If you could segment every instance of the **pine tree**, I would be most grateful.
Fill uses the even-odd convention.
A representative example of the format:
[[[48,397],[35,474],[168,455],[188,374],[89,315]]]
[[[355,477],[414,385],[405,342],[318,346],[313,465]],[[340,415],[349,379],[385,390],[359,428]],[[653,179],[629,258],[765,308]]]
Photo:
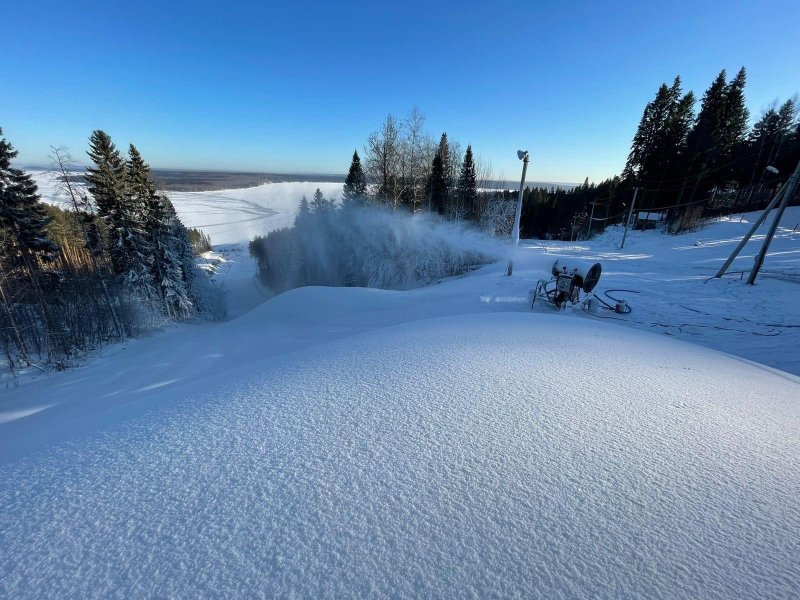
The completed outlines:
[[[780,179],[785,179],[793,170],[796,163],[792,161],[792,143],[795,109],[793,100],[789,99],[777,109],[773,107],[766,110],[758,121],[754,124],[742,149],[742,154],[740,161],[744,167],[740,175],[741,179],[749,184],[751,197],[754,189],[760,189],[767,166],[774,166],[780,170]]]
[[[143,161],[137,151],[135,164],[131,165],[133,174],[108,135],[99,129],[91,134],[89,155],[96,167],[87,169],[88,188],[94,199],[100,216],[106,223],[109,239],[108,250],[114,272],[128,286],[146,299],[153,299],[155,293],[150,266],[149,251],[145,230],[145,218],[143,202],[140,194],[144,185],[140,180]]]
[[[168,300],[171,304],[174,315],[179,318],[188,318],[194,313],[203,310],[203,304],[198,292],[196,282],[199,272],[186,228],[179,218],[170,200],[165,196],[160,196],[165,216],[164,223],[168,236],[167,248],[170,259],[168,263],[168,276],[172,283]]]
[[[724,142],[726,155],[730,160],[734,156],[737,148],[745,141],[749,112],[746,106],[744,92],[746,81],[746,70],[743,66],[728,86],[726,101],[725,136]],[[733,173],[732,167],[727,173]]]
[[[430,210],[439,214],[444,214],[450,190],[450,185],[447,171],[450,160],[448,139],[446,133],[442,133],[438,149],[432,161],[431,172],[428,183],[428,199]]]
[[[298,213],[295,218],[294,225],[296,227],[303,227],[308,221],[309,217],[311,213],[310,205],[305,195],[303,195],[300,202],[299,207]]]
[[[55,336],[56,331],[60,328],[53,318],[43,288],[43,281],[48,277],[41,267],[42,263],[50,262],[58,250],[57,246],[48,236],[46,228],[50,220],[39,197],[37,187],[32,178],[21,170],[11,167],[11,160],[18,154],[3,136],[0,128],[0,241],[0,279],[16,275],[28,281],[28,287],[40,308],[48,352],[52,360],[56,356],[65,356],[69,351],[64,336]],[[0,287],[0,296],[20,357],[28,363],[28,353],[22,335],[11,310],[8,298]]]
[[[326,211],[330,206],[328,202],[319,188],[317,188],[314,193],[311,205],[312,212],[317,213],[321,213]]]
[[[457,192],[459,197],[460,207],[474,216],[477,212],[477,178],[475,165],[471,145],[468,145],[466,150],[461,168],[458,184]]]
[[[0,229],[8,232],[9,240],[4,243],[0,256],[10,262],[12,266],[19,266],[29,261],[32,266],[37,260],[50,261],[58,248],[47,236],[46,227],[51,220],[47,215],[44,205],[40,202],[37,187],[32,178],[21,170],[11,167],[10,161],[18,155],[13,146],[4,138],[0,127]]]
[[[350,167],[343,187],[342,206],[363,206],[367,195],[367,187],[366,178],[362,168],[360,159],[357,151],[354,151]]]
[[[650,188],[652,192],[649,196],[656,206],[663,202],[662,196],[667,182],[679,180],[679,174],[685,162],[686,144],[693,117],[694,96],[691,91],[682,96],[680,77],[676,77],[672,86],[661,85],[654,100],[647,104],[633,141],[631,150],[623,174],[624,179]]]
[[[129,149],[128,174],[129,208],[141,214],[146,234],[141,243],[148,250],[147,263],[150,277],[160,300],[164,314],[170,319],[186,319],[193,312],[194,304],[192,300],[192,284],[193,268],[186,277],[186,259],[187,247],[191,255],[190,264],[194,264],[188,233],[178,218],[173,206],[167,198],[159,194],[151,177],[150,167],[144,161],[135,146],[131,144]]]

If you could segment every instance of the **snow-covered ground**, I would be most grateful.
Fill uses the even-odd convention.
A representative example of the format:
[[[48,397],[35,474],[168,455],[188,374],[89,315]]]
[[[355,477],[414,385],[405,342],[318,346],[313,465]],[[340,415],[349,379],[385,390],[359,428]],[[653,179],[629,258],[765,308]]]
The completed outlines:
[[[39,377],[0,392],[0,597],[397,596],[658,597],[795,598],[800,590],[800,378],[800,329],[797,315],[800,233],[791,232],[800,211],[788,211],[758,284],[749,288],[735,276],[706,282],[745,230],[752,215],[711,224],[705,230],[681,237],[635,231],[619,252],[617,229],[587,243],[525,242],[515,257],[514,276],[504,277],[504,261],[429,287],[403,292],[348,288],[303,288],[262,303],[248,256],[233,244],[206,258],[226,284],[233,319],[177,328],[111,348],[73,371]],[[560,255],[600,261],[605,269],[598,289],[623,288],[634,310],[627,316],[530,308],[528,293]],[[760,240],[754,239],[732,270],[748,268]]]
[[[316,189],[320,189],[326,198],[337,200],[341,198],[342,184],[327,182],[283,182],[264,184],[256,187],[241,189],[195,192],[167,192],[185,226],[201,229],[210,236],[214,246],[245,242],[257,235],[262,235],[272,230],[292,226],[301,198],[305,195],[310,202]],[[58,191],[59,185],[50,171],[30,171],[36,182],[43,200],[68,207],[68,198]]]

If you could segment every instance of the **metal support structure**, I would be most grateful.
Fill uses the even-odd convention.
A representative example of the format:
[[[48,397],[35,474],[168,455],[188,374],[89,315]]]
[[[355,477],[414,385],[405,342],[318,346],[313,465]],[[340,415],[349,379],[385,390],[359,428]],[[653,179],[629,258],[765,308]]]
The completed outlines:
[[[625,243],[631,219],[635,205],[639,189],[638,187],[635,187],[634,194],[628,214],[626,221],[625,226],[623,237],[621,244],[620,249],[624,248]]]
[[[749,230],[720,268],[714,277],[719,278],[723,276],[741,251],[752,236],[766,219],[769,213],[772,209],[781,199],[787,187],[784,185],[758,217]]]
[[[520,225],[524,186],[529,159],[529,153],[526,151],[518,151],[518,156],[523,162],[523,167],[521,181],[519,190],[518,201],[516,209],[514,225],[512,231],[512,247],[517,248],[520,235]],[[513,271],[513,259],[510,258],[507,267],[506,276],[511,276]]]
[[[800,162],[798,162],[796,169],[784,187],[783,198],[765,239],[759,252],[755,257],[754,264],[747,281],[748,284],[753,285],[766,256],[771,243],[786,207],[794,196],[797,184],[800,177]]]

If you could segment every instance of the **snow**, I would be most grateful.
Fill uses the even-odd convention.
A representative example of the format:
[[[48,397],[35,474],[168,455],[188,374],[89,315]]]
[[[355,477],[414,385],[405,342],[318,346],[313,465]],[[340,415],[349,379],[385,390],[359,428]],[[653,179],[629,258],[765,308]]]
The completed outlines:
[[[310,200],[318,187],[326,198],[340,200],[342,191],[342,184],[329,182],[282,182],[265,184],[250,188],[214,191],[188,192],[166,192],[186,228],[200,228],[211,237],[212,245],[223,245],[240,243],[273,230],[292,226],[303,194]],[[58,191],[58,183],[49,171],[29,171],[36,182],[43,200],[65,207],[69,206],[67,197]]]
[[[707,597],[793,597],[800,579],[796,553],[800,530],[797,378],[779,376],[701,347],[604,323],[559,316],[506,313],[424,319],[401,327],[385,327],[269,360],[259,355],[208,382],[195,382],[176,392],[155,391],[165,400],[116,425],[3,467],[0,472],[1,590],[13,597],[54,596],[346,596]],[[233,329],[252,327],[256,310]],[[317,301],[337,291],[317,289]],[[576,347],[586,359],[575,368]],[[647,378],[629,376],[647,368]]]
[[[514,256],[514,277],[504,277],[505,261],[423,288],[403,292],[356,288],[302,288],[265,301],[242,237],[251,225],[236,225],[224,244],[201,260],[227,294],[229,321],[181,326],[108,348],[78,369],[35,377],[0,393],[0,597],[416,596],[796,598],[800,592],[800,355],[800,323],[797,319],[800,208],[788,209],[756,286],[746,286],[736,272],[749,268],[769,221],[732,266],[733,275],[709,280],[752,222],[753,213],[714,222],[702,231],[675,237],[652,231],[629,232],[624,251],[618,249],[623,232],[617,227],[586,243],[524,241]],[[602,263],[599,291],[618,288],[634,310],[628,315],[530,308],[528,293],[561,256]],[[290,217],[293,205],[270,200],[254,187],[244,199],[276,213],[258,221],[268,228]],[[223,223],[245,217],[246,206],[217,191],[211,208]],[[212,193],[199,192],[175,203],[182,219],[199,219]]]

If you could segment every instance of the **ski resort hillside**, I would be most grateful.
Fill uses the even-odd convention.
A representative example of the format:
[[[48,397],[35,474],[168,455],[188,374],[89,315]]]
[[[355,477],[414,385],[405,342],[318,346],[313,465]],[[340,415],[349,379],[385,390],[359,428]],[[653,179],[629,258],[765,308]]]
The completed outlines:
[[[584,243],[525,241],[514,255],[514,275],[506,278],[504,260],[414,291],[309,287],[267,298],[241,240],[218,247],[204,259],[232,309],[226,322],[179,326],[115,346],[67,373],[25,377],[0,395],[0,596],[106,597],[123,588],[135,596],[455,596],[794,597],[800,585],[795,543],[800,533],[800,404],[800,329],[796,314],[800,236],[793,230],[798,208],[787,212],[756,287],[745,286],[736,272],[748,268],[762,235],[756,235],[724,279],[709,279],[755,215],[735,215],[683,236],[634,231],[619,251],[620,229]],[[530,292],[559,257],[601,262],[604,270],[596,293],[625,298],[633,309],[626,315],[530,305]],[[230,195],[187,195],[176,207],[185,222],[231,206]],[[272,207],[276,227],[294,213],[291,204]]]

